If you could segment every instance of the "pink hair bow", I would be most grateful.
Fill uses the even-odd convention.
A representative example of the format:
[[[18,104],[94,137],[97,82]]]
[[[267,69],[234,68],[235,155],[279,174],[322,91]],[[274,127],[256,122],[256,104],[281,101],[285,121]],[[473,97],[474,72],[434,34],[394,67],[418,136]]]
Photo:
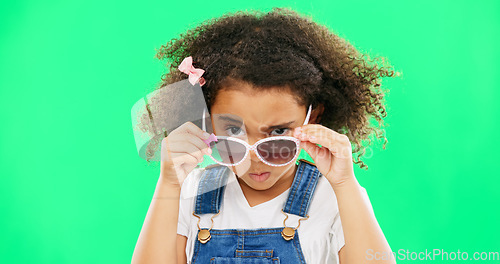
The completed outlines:
[[[198,80],[200,84],[200,86],[202,86],[206,83],[203,77],[201,77],[205,71],[203,69],[195,68],[192,64],[192,57],[190,56],[185,58],[179,66],[178,68],[180,71],[185,73],[189,75],[189,82],[193,85],[195,85]]]

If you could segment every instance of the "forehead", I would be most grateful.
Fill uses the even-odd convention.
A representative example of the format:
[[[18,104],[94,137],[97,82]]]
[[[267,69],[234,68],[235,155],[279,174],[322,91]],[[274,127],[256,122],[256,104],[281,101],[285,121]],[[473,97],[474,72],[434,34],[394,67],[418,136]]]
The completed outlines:
[[[254,90],[250,85],[241,85],[236,89],[223,89],[218,92],[216,99],[211,108],[212,114],[216,116],[223,114],[228,114],[239,117],[247,126],[271,126],[276,124],[300,119],[304,114],[304,106],[299,105],[294,94],[286,89],[270,89],[263,91]]]

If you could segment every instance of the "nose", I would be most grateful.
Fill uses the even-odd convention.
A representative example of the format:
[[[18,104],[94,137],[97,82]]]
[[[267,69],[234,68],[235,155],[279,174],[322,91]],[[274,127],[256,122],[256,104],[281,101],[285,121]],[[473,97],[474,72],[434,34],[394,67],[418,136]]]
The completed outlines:
[[[249,153],[250,159],[254,162],[261,162],[261,161],[258,157],[256,153],[256,149],[254,150],[250,150]],[[259,140],[262,138],[248,138],[248,144],[252,146]]]
[[[256,162],[261,162],[257,155],[256,155],[255,151],[250,151],[250,153],[249,153],[251,161]]]

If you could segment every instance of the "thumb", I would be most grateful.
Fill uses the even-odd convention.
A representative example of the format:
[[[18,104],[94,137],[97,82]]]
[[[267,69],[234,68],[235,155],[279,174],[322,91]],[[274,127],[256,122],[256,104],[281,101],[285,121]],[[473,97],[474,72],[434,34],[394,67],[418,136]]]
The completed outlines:
[[[301,144],[301,148],[305,150],[311,157],[314,161],[316,164],[318,160],[322,158],[328,157],[329,151],[327,148],[318,146],[317,144],[312,143],[308,141],[302,141]]]

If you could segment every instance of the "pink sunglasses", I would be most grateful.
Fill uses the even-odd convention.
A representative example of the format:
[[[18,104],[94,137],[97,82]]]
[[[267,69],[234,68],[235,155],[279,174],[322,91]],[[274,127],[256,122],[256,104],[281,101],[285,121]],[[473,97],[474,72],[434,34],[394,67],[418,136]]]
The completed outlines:
[[[245,160],[248,155],[250,150],[253,150],[261,161],[270,166],[284,166],[292,162],[298,156],[300,148],[300,140],[290,136],[275,136],[262,139],[251,145],[244,141],[238,138],[225,136],[216,136],[217,141],[213,141],[208,144],[212,150],[212,154],[209,156],[217,163],[226,166],[236,166]],[[310,104],[308,110],[303,126],[304,125],[308,124],[312,107]],[[205,110],[204,108],[202,122],[202,130],[206,132],[205,117]]]

